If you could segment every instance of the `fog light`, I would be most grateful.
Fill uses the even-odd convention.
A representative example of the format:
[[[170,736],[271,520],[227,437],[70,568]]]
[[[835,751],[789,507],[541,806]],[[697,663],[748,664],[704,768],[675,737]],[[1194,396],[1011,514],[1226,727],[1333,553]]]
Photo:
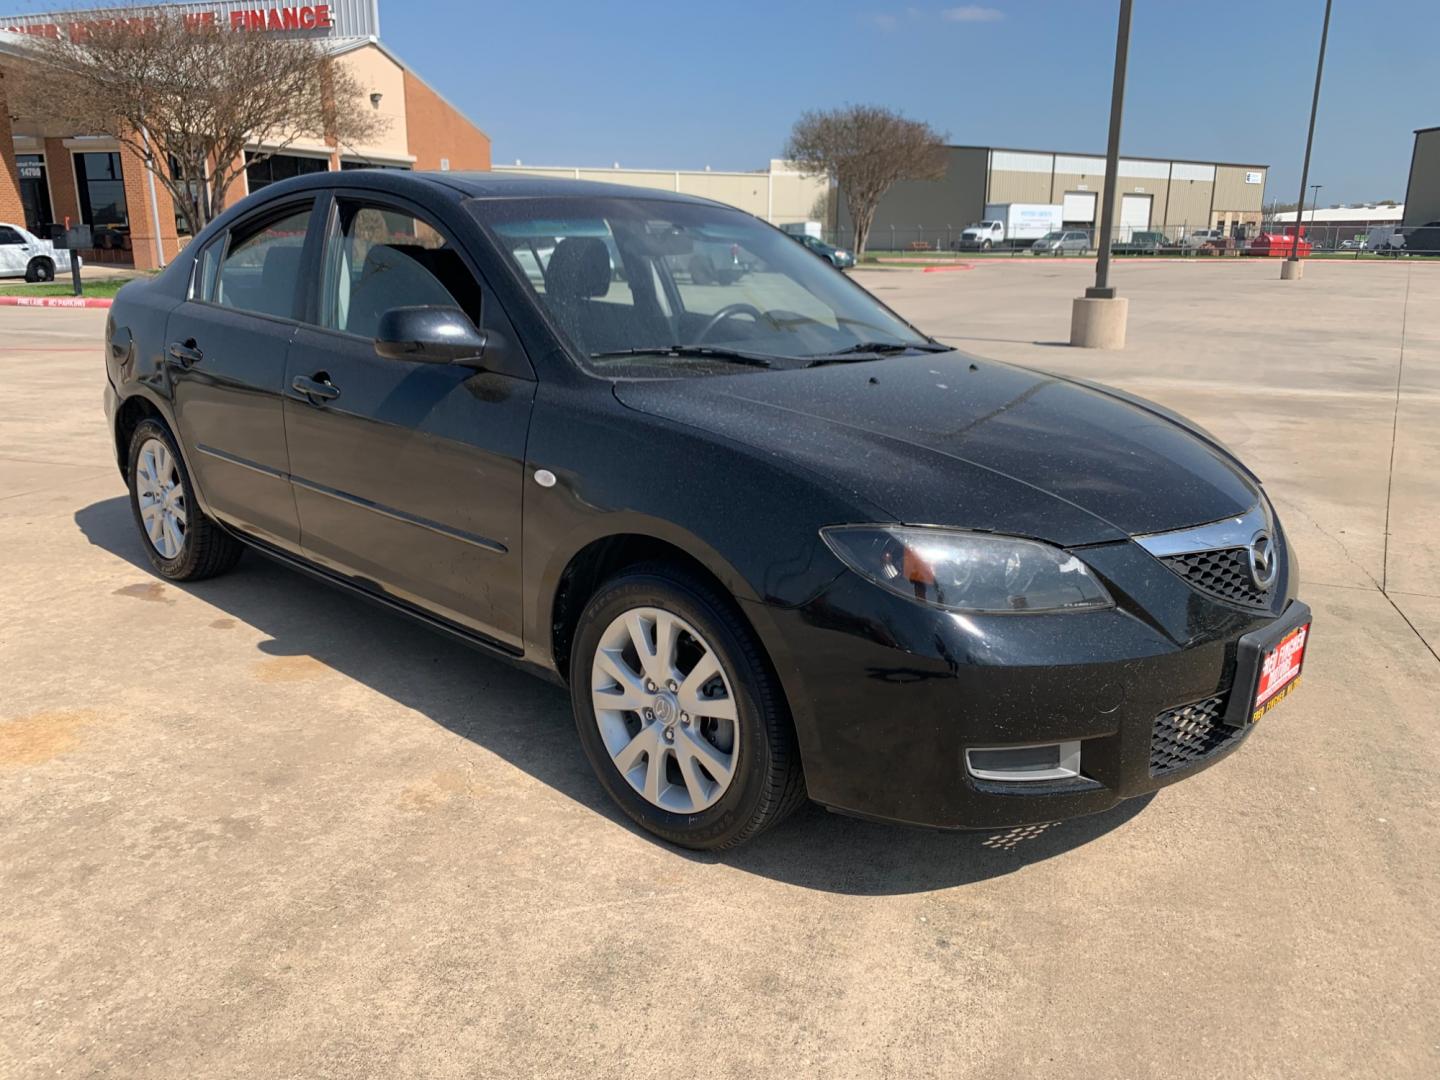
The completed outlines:
[[[979,779],[1014,782],[1045,781],[1074,778],[1080,775],[1081,743],[1077,741],[1026,746],[970,749],[966,751],[966,764],[971,775]]]

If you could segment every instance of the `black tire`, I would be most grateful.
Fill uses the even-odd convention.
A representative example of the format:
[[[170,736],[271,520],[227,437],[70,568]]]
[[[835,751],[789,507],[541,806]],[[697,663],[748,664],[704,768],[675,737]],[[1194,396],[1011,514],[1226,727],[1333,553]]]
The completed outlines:
[[[992,246],[992,242],[987,239],[982,242],[980,249],[982,251],[987,251],[991,250]]]
[[[782,690],[762,647],[728,595],[697,576],[661,563],[631,567],[601,586],[587,604],[576,629],[570,661],[570,684],[573,710],[581,745],[604,789],[633,821],[653,834],[679,846],[695,850],[719,850],[742,844],[781,821],[806,800],[806,790],[793,727]],[[676,814],[656,806],[635,791],[617,769],[601,737],[591,699],[591,665],[603,632],[620,613],[638,607],[658,607],[681,617],[710,642],[730,679],[736,701],[738,763],[729,787],[714,805],[696,814]]]
[[[31,260],[27,266],[25,274],[25,281],[31,283],[41,283],[53,281],[55,276],[55,270],[53,262],[49,259],[44,257],[38,257]]]
[[[174,439],[167,427],[156,419],[146,419],[139,424],[132,436],[128,453],[126,477],[133,517],[147,556],[158,574],[171,581],[197,581],[224,573],[235,565],[243,551],[243,545],[205,515],[193,497],[194,487]],[[187,521],[184,538],[178,553],[172,558],[163,557],[150,539],[142,519],[136,480],[138,459],[143,445],[150,439],[158,439],[165,444],[174,460],[183,488]]]

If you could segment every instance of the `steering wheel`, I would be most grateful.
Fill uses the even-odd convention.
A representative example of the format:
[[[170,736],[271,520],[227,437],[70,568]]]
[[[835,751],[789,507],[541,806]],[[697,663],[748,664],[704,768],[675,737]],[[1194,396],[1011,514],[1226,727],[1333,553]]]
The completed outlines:
[[[758,323],[765,318],[764,314],[751,304],[740,302],[724,306],[709,319],[696,336],[693,343],[697,345],[703,343],[719,324],[728,319],[740,315],[749,315]]]

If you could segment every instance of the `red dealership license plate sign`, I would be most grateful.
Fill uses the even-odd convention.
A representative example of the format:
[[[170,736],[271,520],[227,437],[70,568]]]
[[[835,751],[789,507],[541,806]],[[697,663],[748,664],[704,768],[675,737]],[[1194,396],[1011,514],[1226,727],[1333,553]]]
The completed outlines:
[[[1264,653],[1250,720],[1257,721],[1267,714],[1299,685],[1302,666],[1311,624],[1306,623],[1291,630],[1273,647]]]

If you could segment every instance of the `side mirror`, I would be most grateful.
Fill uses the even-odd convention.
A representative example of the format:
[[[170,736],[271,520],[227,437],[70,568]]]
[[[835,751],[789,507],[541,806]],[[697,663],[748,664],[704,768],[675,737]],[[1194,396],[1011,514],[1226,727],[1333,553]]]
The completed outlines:
[[[478,367],[487,345],[486,335],[477,330],[467,315],[456,307],[418,306],[394,308],[384,313],[379,320],[374,348],[377,354],[387,359],[446,364],[466,364]]]

